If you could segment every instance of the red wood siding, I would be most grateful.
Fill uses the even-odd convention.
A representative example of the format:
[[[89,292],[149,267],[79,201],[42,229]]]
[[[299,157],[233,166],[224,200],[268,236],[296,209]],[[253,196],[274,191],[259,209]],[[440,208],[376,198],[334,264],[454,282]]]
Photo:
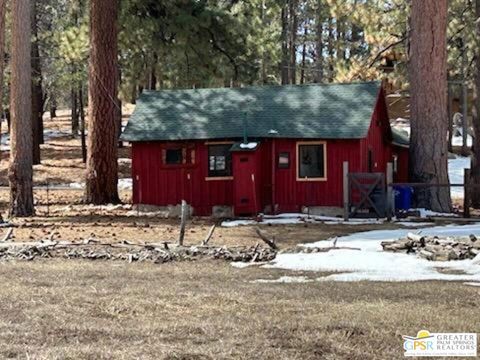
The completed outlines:
[[[391,142],[392,138],[391,133],[387,108],[383,91],[381,91],[379,95],[375,109],[373,113],[370,128],[367,137],[361,141],[361,154],[362,172],[369,172],[368,160],[370,150],[371,151],[372,157],[372,172],[386,172],[387,163],[392,161],[392,147]]]
[[[280,169],[276,165],[275,175],[276,185],[275,198],[279,212],[297,212],[301,210],[302,206],[342,206],[343,192],[343,161],[349,161],[351,171],[360,171],[360,158],[359,154],[360,144],[360,140],[330,140],[326,141],[327,181],[297,181],[297,140],[281,139],[275,141],[276,145],[276,158],[282,152],[286,152],[290,153],[290,160],[291,164],[289,169]]]
[[[173,143],[149,142],[137,143],[132,144],[133,198],[134,203],[146,204],[163,206],[179,204],[183,198],[187,200],[194,208],[197,215],[210,215],[213,205],[233,205],[233,180],[224,180],[206,181],[208,174],[208,147],[202,142],[191,142],[195,151],[195,164],[182,166],[167,166],[162,163],[162,150]]]
[[[349,161],[351,171],[361,171],[359,150],[360,140],[326,140],[327,181],[297,181],[297,139],[276,139],[274,149],[272,139],[267,139],[262,142],[259,148],[253,156],[254,160],[258,207],[261,209],[272,204],[272,196],[278,206],[278,211],[300,211],[302,206],[342,206],[342,161]],[[221,180],[207,181],[208,169],[208,147],[203,141],[189,142],[195,151],[195,164],[168,166],[162,162],[162,149],[172,146],[172,143],[149,142],[149,143],[133,143],[133,202],[138,203],[163,206],[179,204],[183,198],[194,207],[196,215],[210,215],[214,205],[234,206],[235,180]],[[277,163],[278,154],[287,151],[290,155],[290,167],[286,169],[279,169]],[[234,154],[234,166],[240,158],[241,154]],[[275,167],[275,186],[273,186],[272,175],[273,167]],[[238,186],[247,186],[249,179],[240,182]],[[272,154],[274,150],[275,158],[272,164]],[[274,187],[276,194],[271,194]]]

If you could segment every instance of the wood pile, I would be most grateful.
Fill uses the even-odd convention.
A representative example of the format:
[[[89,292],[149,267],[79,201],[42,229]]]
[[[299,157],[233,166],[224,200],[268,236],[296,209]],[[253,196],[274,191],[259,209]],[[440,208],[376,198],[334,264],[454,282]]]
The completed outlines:
[[[418,234],[409,233],[406,237],[395,241],[381,242],[384,251],[395,252],[401,252],[409,254],[416,254],[421,257],[433,261],[443,261],[458,260],[473,259],[480,254],[480,240],[473,235],[466,237],[446,237],[442,238],[435,236],[425,236]]]
[[[157,264],[175,261],[187,261],[205,258],[237,262],[265,262],[273,260],[277,256],[277,251],[257,245],[248,247],[243,246],[235,247],[191,246],[178,246],[167,243],[143,244],[136,244],[127,242],[108,244],[90,240],[82,243],[59,241],[48,241],[25,243],[0,243],[0,260],[32,260],[42,258],[55,258],[101,260],[119,260],[131,262],[152,262]]]

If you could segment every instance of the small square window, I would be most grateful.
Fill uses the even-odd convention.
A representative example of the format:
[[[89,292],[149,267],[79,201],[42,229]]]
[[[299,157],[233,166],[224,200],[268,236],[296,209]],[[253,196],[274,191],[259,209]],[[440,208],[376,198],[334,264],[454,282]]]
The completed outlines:
[[[278,158],[278,168],[281,169],[288,169],[290,166],[290,153],[286,152],[280,152]]]
[[[231,154],[230,152],[231,144],[210,145],[208,149],[209,155],[209,177],[223,177],[232,175],[231,164]]]
[[[298,146],[298,177],[301,179],[324,179],[326,176],[325,151],[325,144],[304,144]]]
[[[182,164],[183,162],[183,150],[181,149],[166,149],[166,157],[165,161],[167,165],[175,165]]]

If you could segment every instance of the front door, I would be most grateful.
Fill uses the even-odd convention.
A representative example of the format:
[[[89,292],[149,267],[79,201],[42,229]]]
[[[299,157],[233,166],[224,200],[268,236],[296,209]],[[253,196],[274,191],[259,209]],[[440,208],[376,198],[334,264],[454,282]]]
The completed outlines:
[[[257,214],[259,210],[259,197],[257,173],[256,152],[234,152],[232,155],[234,182],[234,211],[237,216]]]

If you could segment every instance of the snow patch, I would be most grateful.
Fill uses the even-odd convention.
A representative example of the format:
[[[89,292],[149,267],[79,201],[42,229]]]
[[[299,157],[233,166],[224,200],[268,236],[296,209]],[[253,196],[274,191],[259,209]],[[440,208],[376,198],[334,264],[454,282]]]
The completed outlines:
[[[363,280],[372,281],[411,281],[434,280],[480,282],[480,266],[473,260],[468,260],[444,262],[433,262],[412,255],[384,252],[381,246],[382,241],[392,241],[405,236],[411,230],[405,229],[396,230],[380,230],[358,233],[336,239],[336,247],[345,247],[358,248],[359,250],[340,249],[328,252],[289,254],[279,254],[276,259],[263,267],[299,271],[334,272],[337,273],[319,278],[318,281],[359,281]],[[471,234],[480,235],[480,223],[466,226],[451,225],[435,227],[422,230],[422,234],[444,236],[467,236]],[[332,247],[332,241],[321,241],[311,244],[306,244],[305,247]]]
[[[258,145],[258,143],[254,142],[250,142],[252,143],[242,143],[240,144],[240,148],[245,149],[255,149]]]
[[[464,285],[478,287],[480,287],[480,282],[465,282]]]
[[[315,281],[304,276],[295,276],[297,277],[291,276],[283,276],[277,279],[260,279],[252,281],[250,282],[255,283],[303,283],[311,282]]]
[[[423,208],[413,208],[415,209],[411,209],[411,211],[415,211],[420,213],[420,217],[422,218],[435,217],[458,217],[458,215],[457,214],[449,213],[445,213],[437,212]]]
[[[71,183],[59,184],[55,184],[49,185],[50,190],[51,189],[60,189],[64,188],[79,189],[84,189],[86,185],[82,182],[75,182]],[[131,190],[133,187],[133,180],[130,178],[126,178],[122,179],[118,179],[118,189],[121,190]]]
[[[232,227],[252,225],[277,225],[300,224],[318,222],[322,222],[328,225],[354,225],[377,224],[382,224],[385,220],[371,219],[352,219],[348,221],[344,221],[343,219],[335,217],[325,216],[310,215],[298,213],[287,213],[274,216],[264,216],[262,221],[260,222],[253,220],[244,219],[240,220],[223,221],[221,225],[223,227]]]
[[[431,226],[435,225],[433,223],[425,222],[406,222],[402,221],[400,222],[396,222],[397,225],[400,225],[406,227],[410,227],[414,228],[421,227]]]

